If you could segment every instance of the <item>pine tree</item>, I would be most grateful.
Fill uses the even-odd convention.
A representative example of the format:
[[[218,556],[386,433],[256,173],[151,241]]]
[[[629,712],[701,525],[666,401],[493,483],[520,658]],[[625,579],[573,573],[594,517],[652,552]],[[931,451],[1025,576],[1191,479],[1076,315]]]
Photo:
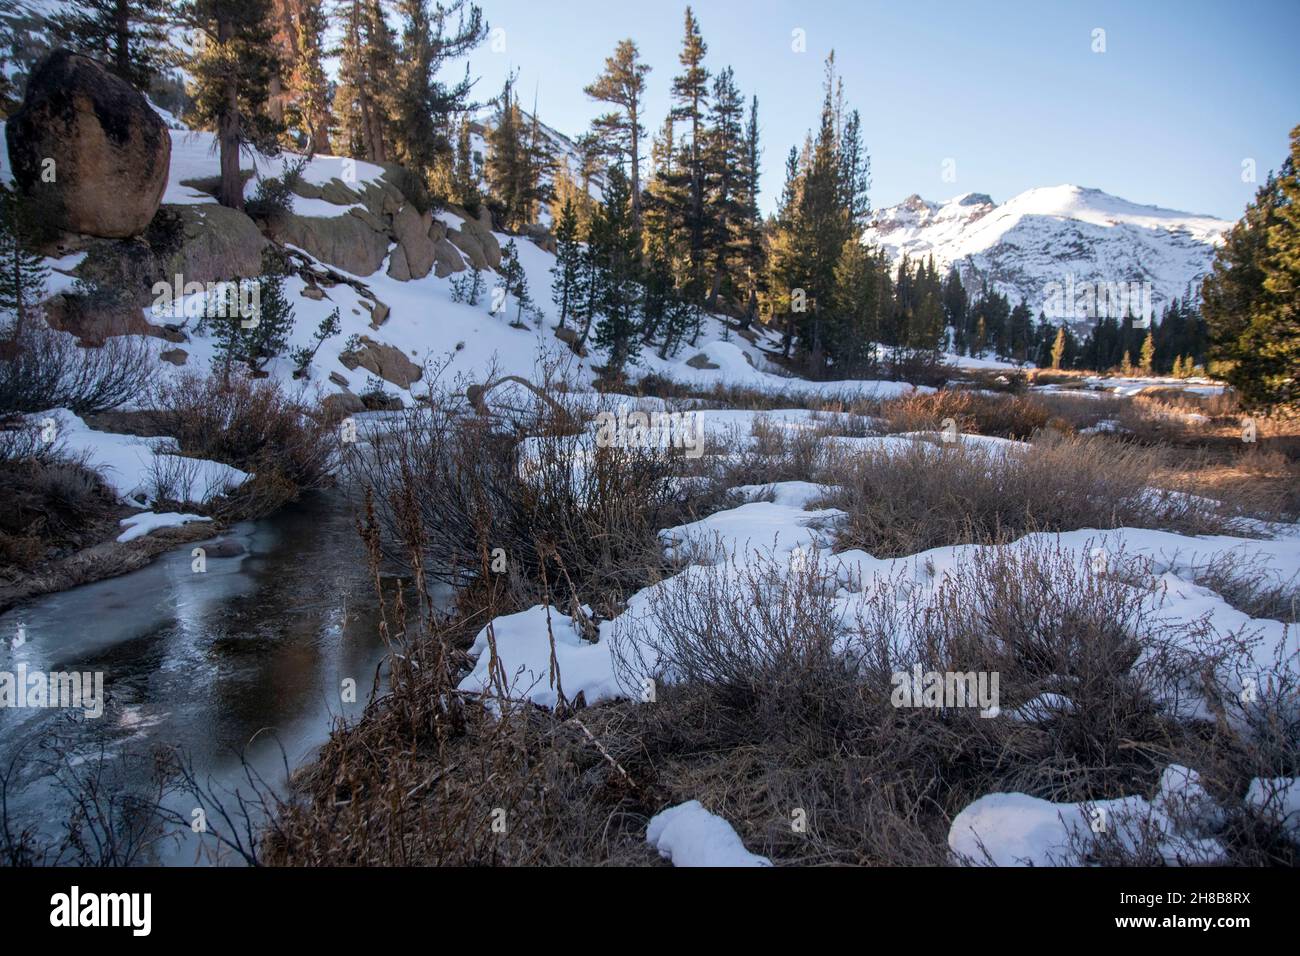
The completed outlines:
[[[1154,337],[1152,332],[1149,330],[1143,341],[1140,354],[1141,370],[1147,374],[1153,374],[1155,366],[1155,352]]]
[[[597,310],[599,317],[594,329],[595,345],[608,353],[604,376],[611,381],[620,380],[628,364],[636,362],[640,347],[640,325],[638,320],[641,303],[641,287],[638,281],[639,242],[637,229],[631,215],[629,182],[619,167],[613,167],[610,172],[605,202],[597,217],[599,228],[594,231],[597,242]]]
[[[261,275],[255,280],[258,286],[257,308],[252,316],[246,316],[227,308],[216,315],[204,316],[203,325],[211,327],[216,348],[213,358],[214,367],[219,371],[224,381],[228,381],[234,363],[244,364],[253,372],[260,372],[267,363],[285,350],[294,326],[294,308],[285,291],[284,280],[289,273],[288,263],[280,252],[273,247],[268,247],[263,254]]]
[[[554,161],[541,135],[536,110],[525,128],[524,116],[513,90],[514,76],[508,76],[499,100],[496,125],[489,135],[490,150],[487,165],[487,176],[502,226],[509,231],[515,231],[534,221],[539,204],[552,198],[543,176],[553,167]]]
[[[172,57],[167,29],[171,5],[169,0],[77,0],[49,19],[55,38],[64,46],[100,59],[117,75],[142,91],[147,92],[153,79],[171,62]]]
[[[523,318],[526,311],[531,311],[534,307],[528,287],[526,273],[519,259],[517,247],[513,238],[503,248],[498,272],[501,278],[499,307],[494,314],[506,313],[509,298],[514,298],[514,318],[510,325],[521,328],[525,326]]]
[[[187,65],[194,78],[193,99],[197,120],[216,128],[220,168],[220,183],[217,198],[222,205],[243,210],[243,181],[239,165],[241,152],[249,147],[274,156],[278,151],[277,137],[279,129],[266,110],[272,78],[280,68],[269,23],[270,0],[185,0],[178,9],[181,22],[198,33],[202,41]]]
[[[1202,285],[1202,312],[1211,337],[1210,358],[1227,366],[1226,378],[1247,406],[1263,408],[1300,403],[1300,284],[1300,215],[1297,211],[1300,195],[1300,126],[1292,131],[1291,152],[1278,175],[1270,174],[1239,222],[1231,230],[1217,252],[1213,270]]]
[[[583,90],[593,100],[617,106],[620,111],[603,114],[593,122],[593,132],[607,142],[620,161],[627,160],[630,169],[632,213],[636,227],[640,228],[642,212],[640,162],[642,140],[646,132],[640,121],[646,78],[651,68],[639,61],[639,52],[634,41],[626,39],[618,43],[614,55],[606,59],[604,72]]]
[[[294,65],[289,79],[290,102],[289,121],[302,129],[306,137],[306,155],[329,154],[331,150],[329,135],[334,122],[330,107],[330,82],[323,65],[323,37],[328,23],[321,0],[296,0],[296,15],[294,23]]]
[[[302,347],[291,350],[295,366],[293,377],[298,378],[306,378],[309,374],[311,364],[323,343],[330,338],[338,335],[341,330],[340,310],[336,307],[321,322],[317,329],[313,334],[313,343],[311,347]]]
[[[735,84],[732,70],[726,67],[714,79],[707,132],[703,153],[707,211],[703,224],[705,245],[708,249],[712,276],[706,303],[711,310],[721,293],[733,298],[736,292],[731,274],[731,263],[741,253],[744,240],[744,227],[750,214],[747,204],[745,121],[744,101]]]
[[[19,340],[36,316],[39,305],[44,300],[49,271],[42,256],[30,248],[36,212],[28,200],[4,185],[0,185],[0,315],[9,320],[4,330],[8,338]]]
[[[571,199],[562,206],[555,233],[556,243],[556,259],[551,271],[553,277],[552,298],[559,312],[559,328],[564,328],[574,308],[578,291],[581,248],[578,239],[578,221],[576,209]]]
[[[435,167],[441,163],[450,166],[453,153],[450,137],[452,116],[466,111],[473,83],[468,73],[452,84],[443,83],[438,77],[442,67],[450,60],[467,54],[486,38],[488,28],[479,7],[464,0],[453,0],[430,7],[429,0],[397,0],[402,22],[401,45],[394,86],[390,92],[394,153],[395,158],[429,182]],[[388,76],[376,73],[381,82],[387,82]]]
[[[692,10],[688,5],[685,12],[685,33],[679,61],[683,71],[673,78],[671,121],[687,123],[689,137],[681,146],[680,171],[676,185],[682,194],[678,201],[674,216],[687,238],[689,265],[685,284],[691,295],[702,296],[703,275],[707,227],[705,203],[706,184],[704,127],[709,96],[708,82],[710,74],[703,64],[707,49]]]

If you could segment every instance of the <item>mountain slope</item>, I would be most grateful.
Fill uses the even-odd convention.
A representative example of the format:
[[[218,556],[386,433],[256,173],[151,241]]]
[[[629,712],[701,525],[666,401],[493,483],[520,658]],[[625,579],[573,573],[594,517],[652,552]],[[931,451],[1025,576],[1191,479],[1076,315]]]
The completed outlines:
[[[1169,300],[1182,295],[1209,271],[1216,245],[1231,224],[1218,219],[1132,203],[1099,190],[1063,185],[1029,190],[998,206],[985,194],[967,193],[943,203],[928,202],[915,194],[899,204],[879,211],[863,239],[882,246],[895,261],[907,252],[913,259],[933,254],[941,272],[954,265],[971,291],[984,282],[1016,303],[1024,297],[1036,314],[1047,305],[1054,289],[1072,282],[1076,289],[1086,283],[1149,283],[1157,314]],[[1093,323],[1089,316],[1055,315],[1085,329]]]

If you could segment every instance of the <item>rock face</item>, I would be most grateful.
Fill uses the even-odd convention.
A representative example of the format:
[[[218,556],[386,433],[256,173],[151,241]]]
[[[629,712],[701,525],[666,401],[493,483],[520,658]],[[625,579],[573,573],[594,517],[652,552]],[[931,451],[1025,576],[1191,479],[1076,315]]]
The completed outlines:
[[[7,123],[8,150],[14,176],[23,192],[35,198],[60,230],[105,238],[124,238],[140,234],[155,216],[167,183],[172,141],[165,125],[141,94],[92,59],[59,48],[33,69],[24,101]]]
[[[340,362],[351,370],[360,367],[396,386],[407,389],[422,377],[423,369],[414,363],[397,347],[375,341],[366,336],[360,336],[360,347],[353,351],[343,352],[339,357]]]
[[[302,249],[315,258],[353,275],[366,277],[378,270],[387,254],[389,241],[386,232],[377,231],[359,216],[345,215],[328,218],[305,217],[290,213],[275,225],[279,239]]]

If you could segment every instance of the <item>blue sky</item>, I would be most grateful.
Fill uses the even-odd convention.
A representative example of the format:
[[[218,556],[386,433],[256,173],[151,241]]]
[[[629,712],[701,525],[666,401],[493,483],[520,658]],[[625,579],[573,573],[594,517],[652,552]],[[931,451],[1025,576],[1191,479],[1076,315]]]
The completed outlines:
[[[876,0],[698,0],[693,5],[709,48],[707,65],[714,71],[731,64],[742,91],[759,95],[764,147],[764,207],[770,210],[780,190],[785,154],[817,120],[824,56],[834,47],[850,104],[860,109],[873,168],[872,205],[887,206],[913,193],[940,200],[964,192],[985,192],[999,203],[1028,188],[1067,182],[1105,190],[1133,201],[1236,219],[1257,186],[1242,181],[1242,160],[1255,159],[1260,179],[1286,156],[1289,129],[1300,122],[1300,0],[1264,0],[1249,4],[1187,0],[1124,2]],[[601,108],[582,94],[620,38],[633,37],[650,66],[647,127],[657,128],[666,112],[681,42],[684,2],[599,0],[479,0],[492,27],[504,29],[504,53],[480,47],[469,59],[480,99],[495,95],[508,69],[519,70],[519,92],[527,109],[535,93],[543,121],[570,135],[581,132]],[[792,30],[805,30],[807,52],[792,51]],[[1105,29],[1105,53],[1093,52],[1093,30]],[[947,159],[954,160],[955,183],[941,177]]]

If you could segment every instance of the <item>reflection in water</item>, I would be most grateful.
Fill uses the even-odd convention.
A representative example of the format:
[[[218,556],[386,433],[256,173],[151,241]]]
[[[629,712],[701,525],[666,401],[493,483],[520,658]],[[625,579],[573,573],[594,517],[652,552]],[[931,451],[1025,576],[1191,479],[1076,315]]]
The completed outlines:
[[[147,794],[152,751],[180,747],[202,779],[211,778],[219,789],[239,785],[244,775],[235,753],[245,748],[252,765],[276,786],[284,785],[283,757],[296,766],[327,737],[333,717],[356,718],[364,708],[383,655],[364,559],[351,511],[341,494],[313,496],[264,521],[239,525],[222,537],[238,543],[238,548],[212,548],[202,574],[192,569],[190,544],[136,572],[50,596],[0,616],[0,671],[14,672],[21,662],[30,671],[103,671],[107,703],[103,717],[92,720],[56,709],[0,709],[0,768],[16,767],[9,810],[47,835],[58,834],[71,800],[41,774],[41,744],[56,735],[70,741],[66,765],[74,768],[107,753],[116,785]],[[192,863],[199,848],[189,829],[177,829],[177,836],[158,845],[158,861]],[[346,677],[356,681],[356,702],[345,703],[339,690]],[[178,814],[188,819],[191,807],[174,805]]]

